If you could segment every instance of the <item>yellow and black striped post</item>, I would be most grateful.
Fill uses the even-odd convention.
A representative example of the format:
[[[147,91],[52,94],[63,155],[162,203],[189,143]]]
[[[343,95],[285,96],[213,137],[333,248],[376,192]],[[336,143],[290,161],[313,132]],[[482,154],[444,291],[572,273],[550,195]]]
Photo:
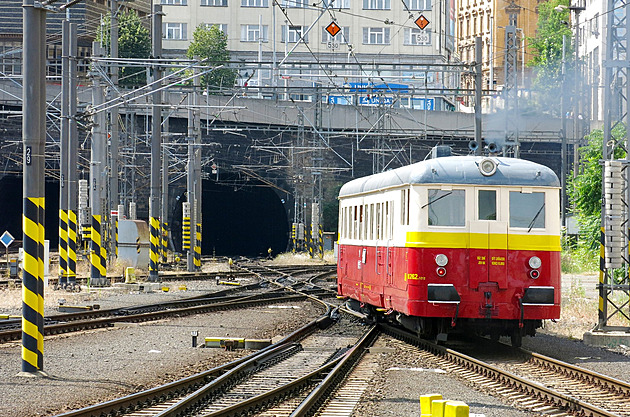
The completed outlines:
[[[68,271],[68,212],[63,209],[59,209],[59,276],[58,283],[61,288],[65,287],[67,283]]]
[[[318,228],[318,254],[320,259],[323,259],[324,255],[323,242],[323,231],[321,226],[319,227]]]
[[[39,369],[39,356],[44,354],[40,348],[39,341],[41,337],[38,324],[41,313],[39,309],[39,260],[38,256],[39,246],[39,216],[40,198],[25,198],[23,202],[24,206],[23,221],[23,248],[24,252],[23,271],[23,283],[22,292],[23,302],[22,325],[23,332],[22,337],[22,371],[27,372],[33,372]]]
[[[68,210],[68,254],[67,283],[70,285],[74,285],[76,282],[76,273],[77,251],[77,216],[75,210]]]
[[[201,268],[201,224],[197,222],[196,227],[196,235],[194,251],[194,264],[196,268]]]
[[[314,254],[313,235],[312,237],[313,231],[311,230],[306,234],[307,236],[307,244],[309,252],[309,256],[312,258],[314,258]]]
[[[92,215],[92,222],[90,230],[90,252],[91,274],[91,280],[93,285],[102,285],[102,278],[105,276],[106,270],[103,264],[103,255],[101,233],[101,215]]]
[[[606,325],[607,321],[606,300],[607,296],[606,291],[606,278],[605,255],[605,230],[603,226],[600,229],[600,248],[599,271],[598,300],[598,329],[602,330]]]
[[[291,235],[292,243],[292,253],[296,253],[296,246],[297,242],[296,237],[296,232],[297,234],[296,228],[297,224],[296,223],[292,223]]]
[[[190,240],[191,234],[190,236],[191,231],[190,226],[190,203],[185,202],[183,205],[183,211],[182,234],[182,251],[186,252],[190,250]]]
[[[150,256],[149,269],[150,275],[157,275],[158,270],[159,254],[160,239],[159,232],[160,228],[159,219],[155,217],[150,217]]]
[[[34,0],[23,0],[23,48],[22,52],[23,66],[23,108],[29,110],[24,112],[22,120],[23,152],[23,214],[22,218],[24,259],[23,263],[22,302],[22,372],[32,373],[43,370],[43,322],[44,288],[43,284],[44,264],[44,223],[45,205],[44,194],[46,119],[46,102],[45,97],[46,89],[45,68],[46,46],[46,10],[35,6]]]
[[[161,244],[161,262],[165,264],[166,263],[168,262],[168,223],[164,221],[162,223],[162,232],[161,237],[162,235]]]

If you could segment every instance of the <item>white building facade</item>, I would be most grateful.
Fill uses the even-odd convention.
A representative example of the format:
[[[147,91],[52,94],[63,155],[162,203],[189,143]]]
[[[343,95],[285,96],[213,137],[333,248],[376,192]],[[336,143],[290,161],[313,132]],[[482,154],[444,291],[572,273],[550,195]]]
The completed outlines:
[[[581,63],[582,102],[586,107],[592,121],[603,121],[604,77],[604,68],[603,63],[606,51],[606,16],[605,9],[607,1],[602,0],[586,0],[585,9],[579,12],[576,26],[578,43],[578,53]]]
[[[318,0],[153,0],[163,6],[163,46],[165,57],[183,56],[190,43],[195,28],[200,25],[216,25],[226,33],[232,61],[250,64],[254,62],[265,63],[253,79],[250,72],[239,70],[239,82],[251,85],[285,85],[289,83],[293,86],[382,83],[400,86],[419,86],[450,89],[458,86],[459,78],[448,65],[459,63],[455,56],[455,0]],[[328,31],[335,32],[333,25],[340,29],[333,37]]]

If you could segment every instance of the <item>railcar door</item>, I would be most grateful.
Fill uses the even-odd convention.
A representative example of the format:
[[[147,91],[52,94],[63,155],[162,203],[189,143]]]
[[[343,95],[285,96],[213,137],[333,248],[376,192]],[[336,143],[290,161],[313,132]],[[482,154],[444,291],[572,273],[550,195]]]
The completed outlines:
[[[488,282],[497,283],[499,288],[507,288],[507,223],[499,218],[500,196],[499,191],[495,189],[475,189],[475,210],[473,219],[469,223],[470,242],[469,257],[469,283],[471,288],[478,288],[480,284]]]

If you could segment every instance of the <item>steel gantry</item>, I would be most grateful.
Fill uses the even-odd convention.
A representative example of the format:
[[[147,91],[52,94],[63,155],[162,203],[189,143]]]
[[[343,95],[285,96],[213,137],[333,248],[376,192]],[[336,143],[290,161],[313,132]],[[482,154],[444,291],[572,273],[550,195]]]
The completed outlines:
[[[603,149],[604,166],[602,184],[602,190],[600,270],[598,287],[599,299],[598,322],[594,330],[602,332],[615,331],[630,332],[630,327],[627,323],[630,318],[628,311],[630,304],[630,280],[629,276],[630,262],[629,247],[630,229],[630,160],[628,152],[630,148],[630,141],[628,97],[630,96],[630,66],[627,46],[630,45],[630,21],[628,13],[629,3],[625,0],[607,0],[607,26],[606,53],[604,65],[605,71],[605,85],[610,87],[605,89],[605,101]],[[625,159],[615,159],[615,151],[619,147],[625,151]],[[620,137],[619,132],[625,132],[624,136]]]

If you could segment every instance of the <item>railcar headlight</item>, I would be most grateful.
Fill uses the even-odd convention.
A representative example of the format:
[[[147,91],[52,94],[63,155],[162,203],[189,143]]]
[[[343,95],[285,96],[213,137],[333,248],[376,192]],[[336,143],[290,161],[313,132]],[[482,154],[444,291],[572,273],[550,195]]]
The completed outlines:
[[[538,269],[541,267],[542,263],[542,262],[540,258],[536,256],[532,256],[529,260],[528,262],[529,266],[533,269]]]
[[[497,169],[497,165],[495,161],[489,158],[486,158],[482,159],[478,166],[479,169],[482,175],[487,176],[489,176],[494,175]]]
[[[531,270],[529,273],[529,274],[532,279],[536,279],[540,276],[540,272],[537,270]]]
[[[448,258],[446,255],[442,254],[438,254],[435,258],[435,261],[438,266],[443,267],[447,265],[448,263]]]
[[[440,277],[444,277],[446,274],[446,268],[442,267],[438,267],[436,270],[437,275]]]

